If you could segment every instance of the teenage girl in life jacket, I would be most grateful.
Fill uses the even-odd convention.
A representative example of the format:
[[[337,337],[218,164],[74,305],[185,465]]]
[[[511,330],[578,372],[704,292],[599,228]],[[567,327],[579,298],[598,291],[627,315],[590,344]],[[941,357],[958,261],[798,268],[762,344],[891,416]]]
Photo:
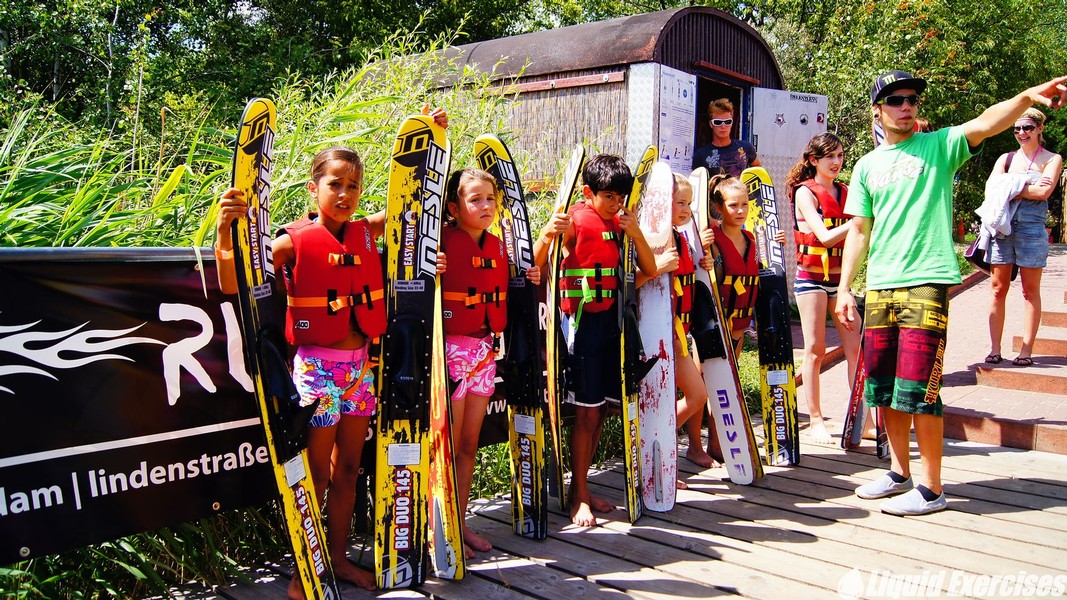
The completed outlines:
[[[487,230],[497,220],[498,194],[495,178],[481,169],[465,169],[453,173],[448,182],[445,224],[442,229],[441,246],[445,256],[451,256],[449,268],[441,275],[447,367],[449,376],[455,387],[451,395],[452,431],[460,515],[466,514],[480,433],[489,400],[495,390],[496,371],[494,337],[505,329],[507,315],[506,296],[509,278],[508,258],[504,242]],[[463,523],[463,535],[466,558],[473,558],[475,551],[484,552],[492,549],[491,543]],[[535,266],[527,271],[526,277],[536,285],[540,283],[540,270]]]
[[[845,185],[836,181],[844,161],[844,152],[842,142],[830,132],[814,136],[786,178],[794,208],[797,268],[794,290],[804,336],[804,359],[800,370],[810,418],[810,430],[816,443],[832,444],[833,440],[825,425],[820,402],[820,370],[826,351],[826,317],[828,310],[838,332],[847,362],[849,382],[853,382],[860,344],[859,330],[850,331],[843,327],[835,311],[844,243],[851,219],[843,210],[848,191]]]
[[[696,437],[690,436],[686,458],[703,467],[714,466],[714,459],[703,449],[700,434],[699,422],[708,398],[706,387],[689,335],[691,324],[691,314],[696,283],[696,263],[688,242],[682,236],[688,234],[677,231],[692,219],[692,188],[688,178],[675,172],[672,194],[672,220],[674,245],[657,256],[657,267],[660,274],[671,273],[672,302],[674,310],[674,329],[675,384],[684,397],[676,402],[676,423],[684,423],[697,414]],[[706,270],[714,267],[714,259],[708,251],[714,242],[714,233],[710,227],[701,229],[699,243],[706,249],[700,264]],[[721,456],[713,422],[709,422],[709,446],[714,448],[714,455]],[[650,278],[639,272],[636,281],[638,287]],[[685,489],[686,485],[679,480],[678,489]]]
[[[385,332],[386,325],[382,265],[374,241],[385,232],[385,212],[353,221],[362,191],[364,167],[356,151],[334,146],[318,153],[313,160],[308,190],[316,210],[281,228],[272,245],[274,263],[285,276],[280,278],[287,295],[286,338],[295,351],[293,378],[304,406],[320,400],[308,431],[308,460],[320,507],[329,489],[327,545],[336,578],[369,590],[375,589],[375,575],[357,567],[347,559],[349,529],[353,514],[362,450],[377,403],[373,370],[368,363],[367,342]],[[248,206],[241,191],[232,187],[221,196],[217,227],[218,276],[223,293],[237,293],[231,222],[247,215]],[[293,576],[287,594],[293,600],[305,598],[298,575]],[[436,123],[447,128],[447,114],[439,109],[432,112]]]

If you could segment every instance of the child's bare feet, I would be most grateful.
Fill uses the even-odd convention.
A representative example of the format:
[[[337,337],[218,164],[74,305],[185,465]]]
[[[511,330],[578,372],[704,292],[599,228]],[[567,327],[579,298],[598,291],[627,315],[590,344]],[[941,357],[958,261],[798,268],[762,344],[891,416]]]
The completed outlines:
[[[287,596],[289,600],[306,600],[299,574],[294,565],[294,574],[290,581],[287,592]]]
[[[710,455],[699,446],[690,445],[686,453],[686,458],[691,462],[703,468],[710,468],[716,465],[715,461]]]
[[[347,582],[366,590],[376,590],[376,584],[374,575],[370,572],[358,567],[346,559],[333,561],[334,574],[336,579]]]
[[[492,544],[485,538],[481,536],[465,525],[463,526],[463,538],[466,546],[477,552],[486,552],[492,550],[493,548]]]
[[[593,515],[589,502],[576,501],[571,503],[570,514],[572,523],[581,527],[590,527],[596,525],[596,519]]]
[[[826,427],[823,419],[812,419],[809,428],[815,443],[823,445],[833,445],[834,443],[833,439]]]
[[[676,489],[679,490],[687,490],[688,486],[685,482],[680,479],[676,481]]]
[[[594,512],[605,513],[610,512],[616,508],[610,501],[600,497],[591,495],[589,504]]]

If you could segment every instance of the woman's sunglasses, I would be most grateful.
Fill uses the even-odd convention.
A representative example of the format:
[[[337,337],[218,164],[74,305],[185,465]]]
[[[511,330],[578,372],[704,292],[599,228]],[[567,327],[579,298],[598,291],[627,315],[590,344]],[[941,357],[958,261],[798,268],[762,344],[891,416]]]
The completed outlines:
[[[716,126],[733,125],[733,119],[731,118],[725,119],[711,119],[712,126]]]
[[[1026,132],[1027,133],[1034,131],[1036,129],[1036,125],[1025,125],[1023,126],[1014,126],[1013,129],[1014,133]]]
[[[912,106],[918,105],[921,101],[920,95],[915,94],[911,94],[907,95],[889,95],[882,99],[879,103],[895,107],[900,107],[906,102]]]

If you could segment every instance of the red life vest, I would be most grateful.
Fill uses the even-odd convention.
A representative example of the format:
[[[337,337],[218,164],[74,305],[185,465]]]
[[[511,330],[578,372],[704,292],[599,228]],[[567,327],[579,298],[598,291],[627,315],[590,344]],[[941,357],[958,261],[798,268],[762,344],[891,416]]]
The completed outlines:
[[[727,317],[735,321],[749,321],[752,316],[758,290],[759,270],[755,247],[755,239],[752,233],[746,230],[741,230],[748,241],[745,257],[740,254],[731,240],[727,238],[719,226],[713,226],[715,237],[715,244],[721,257],[724,275],[718,286],[722,304]]]
[[[673,273],[672,293],[674,301],[674,312],[676,317],[681,324],[684,334],[688,334],[691,326],[691,315],[694,293],[696,266],[689,246],[678,232],[674,232],[674,239],[679,258],[679,263],[677,268]]]
[[[570,212],[576,237],[574,249],[562,262],[561,297],[561,309],[568,314],[576,314],[580,309],[591,312],[603,312],[613,306],[618,287],[618,280],[621,254],[620,250],[621,232],[617,218],[603,220],[591,205],[580,202]],[[586,287],[583,291],[583,281]]]
[[[809,189],[818,201],[817,207],[827,229],[832,229],[847,223],[851,217],[842,211],[847,197],[847,186],[835,181],[834,185],[839,191],[839,198],[835,200],[828,190],[812,178],[799,183],[791,191],[791,199],[794,199],[794,221],[797,249],[796,260],[801,269],[810,272],[822,272],[824,280],[828,281],[830,268],[839,268],[841,264],[845,240],[844,239],[830,247],[825,246],[813,232],[804,233],[799,230],[800,217],[795,207],[795,194],[798,187],[803,186]]]
[[[386,331],[386,319],[382,269],[378,252],[368,228],[363,221],[350,221],[344,224],[343,241],[339,241],[316,220],[317,213],[310,213],[306,217],[285,226],[278,233],[288,233],[293,243],[295,261],[291,270],[287,270],[288,306],[286,318],[286,337],[291,345],[309,344],[328,346],[343,340],[351,330],[353,321],[366,338],[376,338]]]
[[[448,268],[441,278],[445,334],[480,335],[482,328],[487,326],[493,332],[502,332],[506,324],[507,313],[505,300],[510,272],[504,242],[486,231],[480,247],[466,231],[454,226],[447,226],[442,229],[442,248],[448,258]]]

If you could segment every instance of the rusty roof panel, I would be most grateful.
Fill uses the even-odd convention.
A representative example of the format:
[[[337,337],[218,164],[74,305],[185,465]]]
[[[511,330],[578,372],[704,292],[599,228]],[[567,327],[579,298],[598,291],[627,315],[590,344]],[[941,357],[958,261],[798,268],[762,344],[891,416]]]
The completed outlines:
[[[689,73],[696,73],[695,61],[704,61],[761,81],[761,86],[782,88],[781,73],[767,44],[752,27],[725,12],[705,7],[686,7],[607,20],[463,45],[448,50],[459,62],[486,72],[495,70],[496,77],[514,77],[528,64],[522,77],[535,77],[646,62],[658,62]]]

